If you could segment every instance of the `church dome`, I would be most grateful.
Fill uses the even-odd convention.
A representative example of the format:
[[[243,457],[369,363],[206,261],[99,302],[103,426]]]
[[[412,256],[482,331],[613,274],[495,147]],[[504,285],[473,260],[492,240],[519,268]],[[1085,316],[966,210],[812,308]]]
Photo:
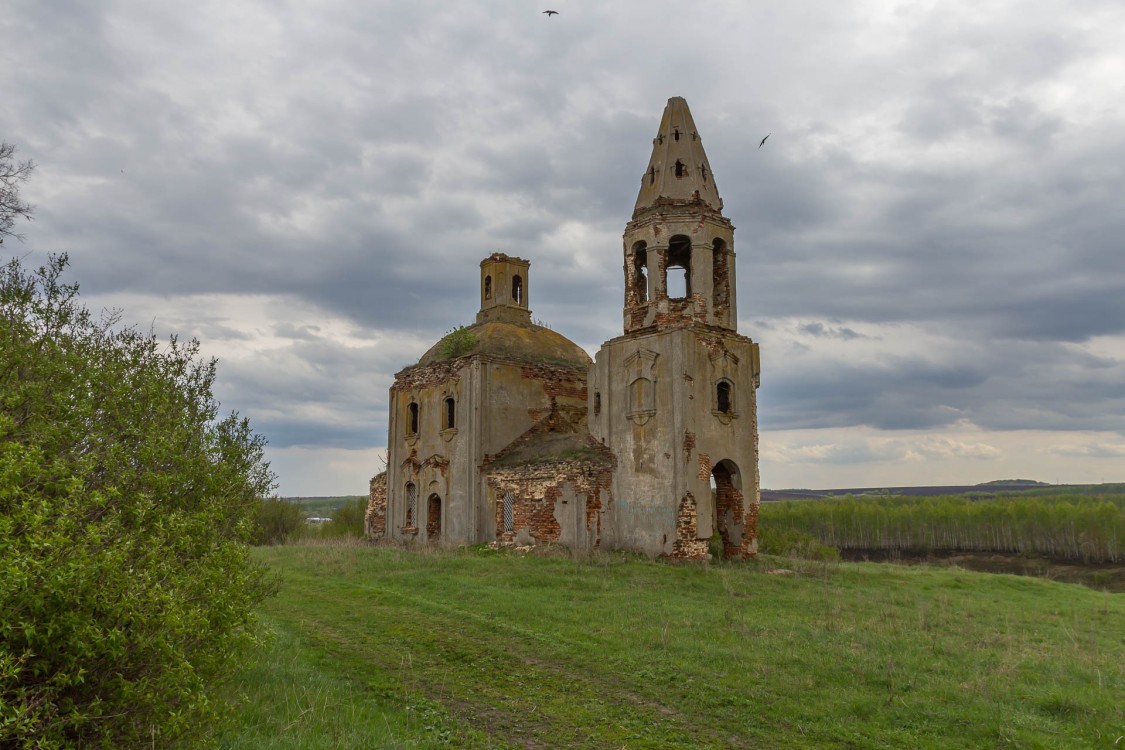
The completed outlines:
[[[457,357],[479,354],[530,362],[556,364],[578,367],[588,367],[592,361],[588,354],[576,344],[557,332],[532,323],[515,322],[500,319],[484,321],[449,333],[426,352],[419,361],[418,365],[429,365]]]

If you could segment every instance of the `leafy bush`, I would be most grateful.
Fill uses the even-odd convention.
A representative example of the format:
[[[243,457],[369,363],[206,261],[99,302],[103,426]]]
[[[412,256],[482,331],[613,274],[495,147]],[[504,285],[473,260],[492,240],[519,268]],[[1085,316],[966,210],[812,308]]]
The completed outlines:
[[[216,362],[200,359],[197,342],[162,341],[119,324],[114,315],[95,320],[79,302],[77,286],[59,282],[67,257],[59,255],[33,273],[12,259],[0,272],[0,748],[167,746],[172,739],[196,737],[214,725],[216,708],[208,702],[208,685],[237,667],[246,648],[258,640],[253,610],[272,589],[263,568],[250,562],[247,545],[258,500],[270,492],[274,478],[263,458],[264,443],[236,413],[220,419],[212,390]]]
[[[321,530],[323,534],[331,536],[346,536],[363,537],[365,532],[365,514],[367,506],[367,498],[361,496],[350,500],[331,513],[332,521]]]
[[[823,544],[811,535],[792,529],[768,529],[759,532],[759,552],[772,555],[825,562],[838,561],[840,557],[837,549]]]
[[[305,513],[302,507],[294,503],[277,498],[268,498],[260,501],[256,509],[254,523],[254,533],[250,543],[257,545],[270,545],[283,544],[303,534],[306,528]]]

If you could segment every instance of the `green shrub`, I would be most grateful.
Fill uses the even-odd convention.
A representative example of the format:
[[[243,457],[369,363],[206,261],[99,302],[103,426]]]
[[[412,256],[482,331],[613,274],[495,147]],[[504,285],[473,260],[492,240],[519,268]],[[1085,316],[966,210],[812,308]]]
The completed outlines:
[[[322,528],[322,533],[329,536],[343,536],[362,537],[365,532],[365,516],[367,505],[367,498],[361,496],[350,500],[331,513],[332,520]]]
[[[724,545],[720,532],[715,531],[709,539],[708,548],[708,552],[713,562],[717,562],[724,559]]]
[[[96,320],[77,300],[77,286],[59,282],[67,259],[61,255],[33,273],[12,259],[0,274],[0,748],[29,748],[166,746],[176,738],[197,740],[215,725],[216,709],[208,700],[210,685],[238,667],[246,649],[258,640],[254,609],[272,589],[263,569],[248,558],[255,509],[274,484],[263,454],[264,443],[236,413],[221,419],[212,392],[216,362],[200,359],[197,343],[166,342],[119,325],[115,316]]]
[[[270,545],[283,544],[302,535],[306,529],[305,513],[302,507],[294,503],[278,498],[269,498],[259,502],[255,511],[254,532],[251,543],[255,545]]]
[[[439,343],[439,350],[443,359],[453,359],[468,354],[477,346],[478,340],[477,336],[464,326],[458,326],[447,333]]]
[[[838,549],[825,545],[809,534],[791,529],[768,529],[759,532],[759,552],[770,555],[827,562],[840,560]]]

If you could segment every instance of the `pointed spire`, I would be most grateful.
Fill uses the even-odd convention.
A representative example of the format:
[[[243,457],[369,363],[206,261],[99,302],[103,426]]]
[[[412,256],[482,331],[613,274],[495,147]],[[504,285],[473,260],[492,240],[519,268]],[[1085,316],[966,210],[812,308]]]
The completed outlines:
[[[701,200],[715,210],[721,210],[722,204],[702,143],[686,101],[681,97],[669,98],[661,120],[658,134],[653,140],[653,150],[648,167],[642,176],[640,189],[634,211],[655,205],[659,200],[692,201],[696,192]]]

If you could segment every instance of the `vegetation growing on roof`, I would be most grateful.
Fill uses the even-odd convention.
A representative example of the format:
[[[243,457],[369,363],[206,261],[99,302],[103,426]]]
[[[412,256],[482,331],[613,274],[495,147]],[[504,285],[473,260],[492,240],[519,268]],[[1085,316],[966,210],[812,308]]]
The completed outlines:
[[[462,325],[455,328],[448,332],[439,343],[439,353],[443,359],[454,359],[469,354],[478,344],[478,337],[469,329]]]

